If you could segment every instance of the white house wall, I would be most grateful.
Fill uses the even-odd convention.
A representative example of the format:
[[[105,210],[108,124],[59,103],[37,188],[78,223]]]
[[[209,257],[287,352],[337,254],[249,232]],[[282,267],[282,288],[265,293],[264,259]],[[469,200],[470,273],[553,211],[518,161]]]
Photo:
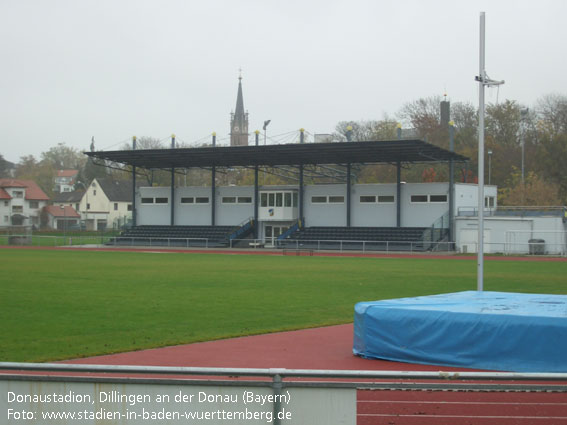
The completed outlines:
[[[22,187],[18,187],[16,188],[5,188],[5,191],[13,198],[8,200],[0,200],[0,226],[11,226],[11,217],[15,214],[20,214],[26,217],[23,222],[23,226],[30,226],[34,225],[39,227],[40,223],[40,214],[42,209],[49,203],[44,200],[25,199],[27,188]],[[14,213],[13,206],[20,207],[22,212],[18,213]],[[22,197],[15,197],[14,192],[23,192]],[[32,203],[34,203],[37,202],[37,208],[32,208]]]

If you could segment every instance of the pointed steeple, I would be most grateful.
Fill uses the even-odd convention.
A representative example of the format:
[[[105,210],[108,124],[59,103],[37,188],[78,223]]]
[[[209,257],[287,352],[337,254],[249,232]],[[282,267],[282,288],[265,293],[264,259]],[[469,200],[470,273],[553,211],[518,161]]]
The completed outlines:
[[[244,109],[242,85],[242,76],[240,71],[237,97],[236,108],[234,114],[231,114],[231,146],[248,145],[248,115]]]

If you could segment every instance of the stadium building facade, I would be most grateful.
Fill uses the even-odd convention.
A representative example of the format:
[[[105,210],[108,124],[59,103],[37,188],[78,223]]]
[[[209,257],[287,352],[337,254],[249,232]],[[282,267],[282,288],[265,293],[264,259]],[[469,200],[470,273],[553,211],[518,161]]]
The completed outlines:
[[[175,218],[173,225],[183,226],[196,225],[213,225],[213,195],[216,203],[214,223],[220,226],[237,226],[254,218],[254,186],[227,186],[216,188],[214,196],[210,187],[179,187],[174,190],[175,196],[172,203],[171,187],[140,187],[136,195],[137,225],[170,225],[171,209]],[[305,227],[347,227],[347,189],[345,184],[321,184],[304,186],[304,217],[299,216],[299,188],[294,185],[272,186],[259,186],[258,231],[256,237],[266,244],[273,244],[274,239],[283,234],[301,218]],[[400,193],[401,227],[426,228],[444,220],[443,226],[447,229],[449,221],[449,183],[407,183],[402,185]],[[389,227],[396,228],[397,184],[353,184],[351,188],[350,227]],[[454,184],[453,211],[468,210],[477,205],[478,191],[476,184]],[[485,190],[486,203],[496,206],[497,187],[487,186]]]

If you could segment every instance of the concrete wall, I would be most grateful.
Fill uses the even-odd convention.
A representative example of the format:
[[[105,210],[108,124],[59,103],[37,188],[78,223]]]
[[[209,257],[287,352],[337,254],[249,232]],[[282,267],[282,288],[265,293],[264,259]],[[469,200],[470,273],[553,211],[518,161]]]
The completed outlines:
[[[455,184],[455,215],[459,215],[460,211],[462,216],[473,212],[478,209],[478,185],[474,184]],[[484,191],[485,198],[488,197],[494,197],[495,207],[497,207],[497,186],[485,186]]]
[[[351,225],[363,227],[396,227],[396,184],[354,184],[351,189]],[[448,195],[448,183],[408,183],[401,186],[401,226],[406,227],[428,227],[449,210]],[[323,184],[306,186],[304,196],[304,214],[307,226],[346,226],[346,184]],[[253,202],[254,190],[253,186],[231,186],[216,188],[216,225],[236,225],[255,215]],[[175,225],[211,225],[211,187],[181,187],[175,189]],[[170,197],[170,187],[144,187],[139,189],[137,197],[138,225],[157,224],[170,225],[170,203],[145,205],[140,203],[141,197]],[[455,212],[460,207],[476,208],[477,185],[460,185],[455,185]],[[246,196],[252,198],[252,204],[222,204],[222,198],[226,196]],[[361,196],[386,196],[393,196],[393,202],[384,202],[364,203],[359,201]],[[209,197],[209,204],[181,204],[181,197]],[[428,195],[427,202],[420,203],[412,202],[411,195]],[[434,202],[429,199],[430,195],[447,195],[447,202]],[[259,190],[276,189],[286,190],[297,186],[273,187],[266,186]],[[327,202],[323,203],[312,202],[314,196],[327,197]],[[486,194],[496,196],[496,187],[487,187]],[[344,198],[342,202],[329,202],[331,196]]]
[[[326,185],[308,186],[305,187],[304,196],[304,214],[307,227],[308,226],[346,226],[346,186],[343,184],[324,184]],[[344,203],[316,203],[312,202],[313,196],[344,196]]]
[[[245,382],[238,386],[230,385],[195,385],[188,381],[182,384],[176,382],[149,378],[146,384],[125,381],[114,383],[86,378],[86,382],[66,382],[27,380],[4,380],[0,378],[0,410],[4,416],[3,423],[16,425],[22,423],[49,425],[68,425],[80,423],[85,425],[108,424],[134,425],[149,423],[186,424],[221,423],[236,425],[265,424],[274,423],[273,390],[266,386],[247,386]],[[281,424],[290,425],[307,424],[318,425],[356,425],[356,388],[300,388],[287,385],[279,396]],[[69,411],[81,419],[54,419],[44,418],[44,414],[61,414]],[[67,397],[67,402],[31,402],[26,397],[38,396],[45,400]],[[188,416],[192,414],[209,415],[203,418]]]
[[[216,188],[216,224],[221,225],[237,225],[254,216],[254,186],[231,186],[229,187],[220,187]],[[250,197],[252,202],[248,204],[236,203],[223,204],[222,199],[224,197]]]
[[[485,253],[528,254],[530,251],[529,239],[540,239],[545,241],[545,254],[565,254],[566,246],[567,228],[560,217],[485,217],[484,224]],[[457,250],[461,252],[477,252],[478,232],[478,222],[476,217],[458,217],[455,222],[456,232],[456,242]]]
[[[396,227],[396,184],[357,184],[352,187],[351,210],[351,225],[362,227]],[[390,203],[364,203],[360,201],[361,196],[394,196],[394,202]]]
[[[142,187],[137,190],[136,197],[137,221],[137,225],[170,225],[170,215],[171,201],[170,197],[171,193],[170,188],[166,187]],[[158,204],[154,203],[150,204],[144,204],[141,202],[143,198],[167,198],[168,202],[165,204]],[[208,223],[193,223],[196,224],[210,224]],[[201,208],[207,208],[204,204]]]

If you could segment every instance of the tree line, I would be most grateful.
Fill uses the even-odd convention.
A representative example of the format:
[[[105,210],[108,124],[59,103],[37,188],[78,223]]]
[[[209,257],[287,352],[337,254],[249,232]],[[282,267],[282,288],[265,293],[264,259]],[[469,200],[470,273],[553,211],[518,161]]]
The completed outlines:
[[[512,100],[487,105],[485,121],[485,182],[499,186],[499,204],[504,205],[567,205],[567,96],[554,94],[542,97],[533,105],[524,105]],[[402,124],[402,137],[420,139],[449,150],[449,133],[446,123],[441,122],[440,104],[443,99],[439,95],[407,102],[395,116],[386,116],[380,120],[339,122],[332,136],[332,141],[347,141],[347,131],[350,131],[349,138],[354,141],[377,140],[396,140],[398,127]],[[88,184],[93,178],[110,176],[115,179],[131,179],[130,168],[116,164],[97,164],[76,149],[60,143],[36,158],[32,155],[23,156],[17,164],[11,164],[0,155],[0,176],[34,180],[48,195],[53,196],[54,180],[58,169],[79,169],[79,181]],[[478,150],[478,111],[472,103],[452,102],[450,118],[454,126],[454,147],[456,152],[470,158],[468,165],[459,164],[455,168],[455,182],[477,182]],[[407,182],[449,181],[449,167],[445,164],[419,164],[402,169],[402,179]],[[391,183],[396,181],[396,168],[392,165],[368,165],[354,168],[357,183]],[[222,169],[217,171],[217,184],[253,184],[253,171],[248,169]],[[177,170],[176,185],[210,185],[210,170],[194,169]],[[168,170],[139,170],[144,185],[169,186],[172,180]],[[266,169],[260,184],[279,184],[288,183],[285,170]],[[137,140],[138,149],[170,148],[170,143],[149,137],[142,137]],[[121,149],[131,149],[131,145],[124,145]],[[306,183],[315,183],[307,178]]]

